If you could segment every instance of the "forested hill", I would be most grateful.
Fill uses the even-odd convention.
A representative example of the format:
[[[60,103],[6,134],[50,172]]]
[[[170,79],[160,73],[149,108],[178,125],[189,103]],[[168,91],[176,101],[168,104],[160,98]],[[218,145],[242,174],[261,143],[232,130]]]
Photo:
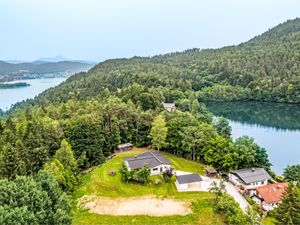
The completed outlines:
[[[134,57],[130,59],[118,59],[106,61],[97,65],[87,73],[81,73],[74,76],[61,85],[45,92],[37,98],[36,102],[44,104],[50,102],[64,102],[72,98],[87,99],[97,96],[103,97],[109,93],[118,94],[118,89],[126,87],[136,82],[146,88],[154,88],[162,94],[168,102],[179,100],[188,92],[195,91],[200,101],[206,100],[219,101],[251,100],[275,102],[300,103],[300,19],[294,19],[279,25],[245,43],[235,46],[231,46],[218,49],[208,49],[204,50],[194,49],[151,57]]]
[[[258,36],[249,41],[250,43],[253,42],[270,41],[275,41],[279,39],[284,39],[288,37],[288,36],[299,35],[300,27],[300,18],[297,18],[293,20],[289,20],[281,24]]]
[[[75,73],[81,71],[86,71],[92,67],[92,64],[74,61],[47,62],[45,61],[38,61],[23,63],[10,63],[2,61],[0,61],[0,81],[8,81],[12,80],[21,79],[19,75],[26,74],[38,74],[57,73],[64,72]]]

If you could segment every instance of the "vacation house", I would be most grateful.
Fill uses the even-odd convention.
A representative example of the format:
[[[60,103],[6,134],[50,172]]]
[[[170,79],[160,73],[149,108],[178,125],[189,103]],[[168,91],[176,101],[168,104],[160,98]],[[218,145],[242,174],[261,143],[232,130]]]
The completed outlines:
[[[250,195],[250,196],[254,195],[255,191],[255,188],[262,186],[267,185],[268,180],[272,178],[271,177],[263,168],[250,168],[246,169],[242,169],[229,172],[229,181],[230,181],[246,194]]]
[[[163,107],[167,110],[169,111],[173,111],[176,110],[176,107],[174,103],[163,103]]]
[[[280,203],[282,196],[285,191],[285,189],[288,185],[287,181],[283,183],[276,183],[258,187],[254,190],[256,191],[253,197],[251,198],[259,205],[260,205],[263,210],[268,211],[272,210],[278,206],[278,203]]]
[[[167,159],[159,152],[153,152],[149,151],[139,155],[131,157],[125,158],[124,162],[128,170],[138,170],[144,167],[145,166],[151,169],[151,175],[161,174],[162,173],[166,171],[171,169],[171,165]]]

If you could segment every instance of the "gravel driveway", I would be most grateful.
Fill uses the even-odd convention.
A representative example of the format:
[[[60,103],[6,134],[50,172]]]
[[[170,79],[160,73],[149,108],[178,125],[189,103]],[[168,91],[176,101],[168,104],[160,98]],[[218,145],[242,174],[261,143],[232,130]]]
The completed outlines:
[[[235,201],[239,204],[241,209],[245,212],[247,207],[249,204],[243,195],[239,193],[239,192],[232,183],[228,182],[225,182],[225,188],[228,194],[233,197]],[[212,183],[215,182],[219,185],[220,181],[219,179],[213,179],[205,176],[201,176],[201,177],[203,180],[201,183],[201,190],[199,191],[209,191],[209,187],[210,188]],[[177,170],[176,172],[176,176],[177,175],[189,174],[189,173],[182,171]]]
[[[241,208],[245,213],[247,206],[249,206],[249,204],[242,194],[240,194],[233,184],[229,182],[225,182],[225,188],[228,194],[232,196],[237,203],[239,203],[239,204]]]

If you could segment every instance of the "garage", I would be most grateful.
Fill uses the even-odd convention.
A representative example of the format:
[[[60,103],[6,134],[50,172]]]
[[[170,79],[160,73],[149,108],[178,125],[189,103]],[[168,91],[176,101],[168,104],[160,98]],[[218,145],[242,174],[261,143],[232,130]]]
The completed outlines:
[[[182,192],[183,191],[200,191],[201,189],[201,181],[203,181],[199,174],[193,173],[194,174],[190,174],[180,175],[176,176],[176,181],[175,183],[178,190],[178,191]]]

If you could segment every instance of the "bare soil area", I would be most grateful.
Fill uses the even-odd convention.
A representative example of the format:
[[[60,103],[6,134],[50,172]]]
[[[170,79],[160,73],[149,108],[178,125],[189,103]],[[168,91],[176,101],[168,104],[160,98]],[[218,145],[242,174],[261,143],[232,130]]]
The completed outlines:
[[[94,213],[101,214],[105,214],[118,216],[125,215],[142,215],[157,216],[180,215],[185,215],[191,213],[190,202],[186,201],[181,201],[168,198],[158,198],[154,196],[147,196],[127,198],[112,198],[92,196],[85,196],[78,200],[79,207],[87,209]]]

